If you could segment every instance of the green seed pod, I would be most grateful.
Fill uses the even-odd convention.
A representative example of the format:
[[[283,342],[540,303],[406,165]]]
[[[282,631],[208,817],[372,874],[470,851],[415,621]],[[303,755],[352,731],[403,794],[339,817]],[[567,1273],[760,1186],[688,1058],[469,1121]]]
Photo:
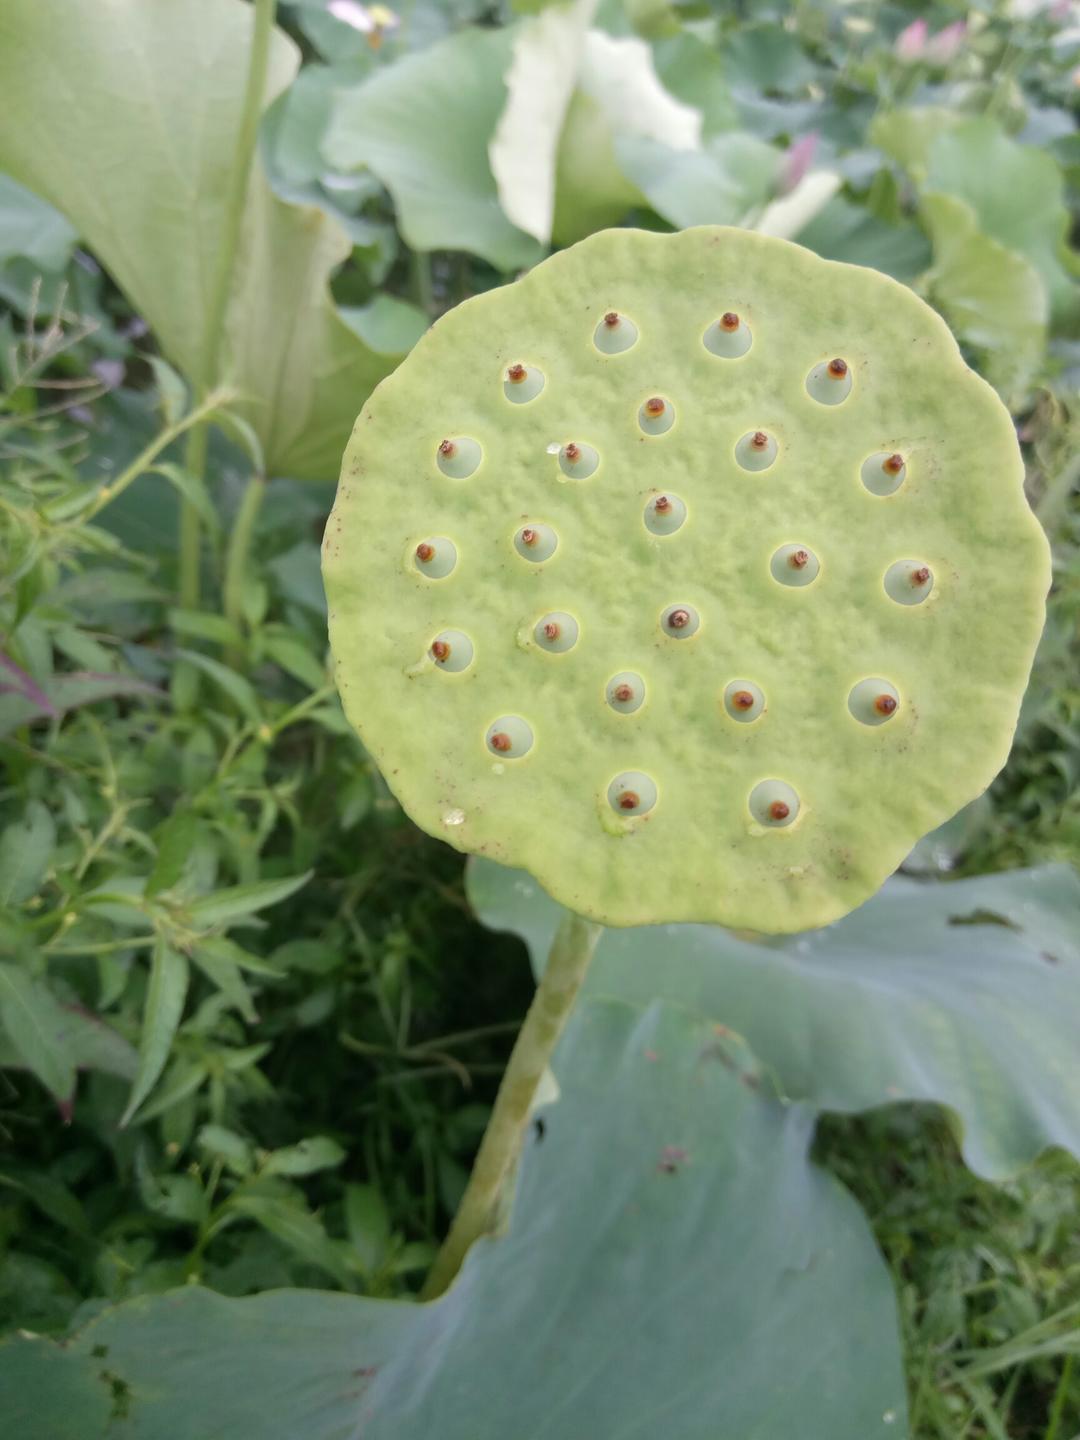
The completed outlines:
[[[944,323],[909,290],[871,270],[823,261],[793,244],[743,231],[701,228],[670,235],[610,230],[556,255],[515,283],[467,302],[441,319],[366,403],[349,446],[323,552],[331,637],[345,710],[414,821],[455,846],[527,869],[568,908],[611,925],[700,920],[781,933],[828,923],[869,897],[920,838],[981,792],[1004,762],[1043,618],[1049,548],[1023,497],[1021,461],[1010,417],[989,387],[966,367]]]

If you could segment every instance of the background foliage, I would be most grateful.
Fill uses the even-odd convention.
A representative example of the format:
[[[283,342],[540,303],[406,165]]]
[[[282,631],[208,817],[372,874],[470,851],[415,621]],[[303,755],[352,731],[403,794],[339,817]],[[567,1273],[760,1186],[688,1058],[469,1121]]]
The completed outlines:
[[[343,720],[328,671],[318,546],[339,452],[366,392],[439,312],[603,224],[748,224],[895,275],[930,299],[1015,412],[1031,494],[1056,551],[1050,618],[1013,754],[990,796],[918,848],[906,868],[924,878],[1080,860],[1080,521],[1076,403],[1080,326],[1074,251],[1080,20],[1073,5],[672,4],[616,0],[524,13],[464,0],[418,0],[399,16],[340,2],[284,5],[271,50],[273,104],[264,118],[224,310],[220,364],[207,339],[207,279],[228,232],[229,158],[242,143],[245,7],[203,0],[172,8],[172,33],[131,32],[123,4],[68,7],[18,0],[0,16],[0,73],[11,119],[0,126],[0,892],[0,1326],[59,1333],[113,1301],[198,1281],[229,1296],[298,1283],[385,1298],[415,1289],[455,1200],[532,981],[523,947],[473,920],[458,859],[410,827]],[[912,1435],[1068,1439],[1080,1432],[1076,1317],[1080,1310],[1080,1173],[1062,1152],[1028,1163],[1041,1142],[1075,1143],[1043,1116],[1027,1152],[982,1164],[938,1110],[896,1103],[820,1124],[815,1152],[863,1201],[897,1282],[907,1349]],[[1017,927],[1041,926],[992,880],[959,910],[973,978],[958,990],[961,1010]],[[1060,1047],[1068,1075],[1068,1014],[1050,1000],[1032,1033],[1004,1041],[1013,1083]],[[202,603],[184,591],[175,545],[181,505],[201,518]],[[54,75],[78,75],[93,54],[98,81],[57,104]],[[848,1105],[828,1075],[823,1105],[864,1110],[894,1096],[862,1093]],[[190,446],[204,416],[215,418],[205,467]],[[903,1095],[944,1100],[974,1124],[957,1097],[912,1085]],[[1041,1105],[1055,1084],[1032,1079]]]

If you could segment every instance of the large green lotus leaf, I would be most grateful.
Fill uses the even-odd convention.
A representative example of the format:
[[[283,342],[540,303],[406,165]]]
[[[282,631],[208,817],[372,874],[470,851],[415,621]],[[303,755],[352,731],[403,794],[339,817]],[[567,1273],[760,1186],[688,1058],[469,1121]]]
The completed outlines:
[[[670,236],[615,229],[558,254],[520,280],[449,311],[369,401],[358,419],[323,544],[330,630],[345,711],[413,819],[459,848],[528,869],[564,905],[604,924],[704,921],[786,932],[827,923],[871,896],[917,841],[983,790],[1006,758],[1043,616],[1049,549],[1023,495],[1021,459],[1009,413],[963,362],[943,322],[909,290],[872,271],[823,261],[795,245],[739,230],[701,227]]]
[[[153,328],[167,356],[199,384],[217,378],[203,374],[212,279],[224,238],[228,179],[239,130],[253,9],[239,0],[106,0],[87,6],[64,0],[8,0],[0,9],[1,167],[61,209]],[[292,206],[272,196],[258,159],[253,169],[225,340],[224,377],[241,389],[262,442],[269,470],[302,478],[324,478],[333,473],[357,405],[398,358],[371,351],[335,309],[326,287],[330,273],[351,251],[350,239],[336,222],[314,208]],[[266,102],[288,86],[298,63],[296,47],[277,31],[270,49]]]
[[[14,257],[24,257],[44,271],[62,271],[70,259],[78,235],[60,212],[8,176],[0,174],[0,267]]]
[[[891,1282],[859,1209],[833,1178],[808,1162],[813,1112],[770,1099],[744,1046],[699,1017],[658,1005],[644,1013],[616,1001],[592,1000],[578,1010],[555,1058],[562,1094],[528,1142],[508,1235],[476,1244],[450,1292],[427,1306],[287,1290],[235,1301],[198,1288],[132,1301],[103,1315],[60,1346],[21,1337],[0,1350],[0,1405],[12,1437],[26,1440],[348,1440],[620,1440],[659,1434],[688,1440],[903,1440],[904,1398]]]
[[[1056,866],[947,883],[925,883],[897,877],[856,912],[826,929],[772,941],[743,938],[720,928],[681,926],[605,932],[590,970],[586,990],[641,1001],[656,994],[685,1005],[743,1033],[784,1094],[823,1109],[855,1112],[903,1098],[938,1102],[956,1112],[966,1161],[977,1173],[996,1178],[1010,1174],[1051,1144],[1080,1153],[1080,1064],[1077,1059],[1077,1017],[1080,1013],[1080,880],[1068,867]],[[561,911],[527,875],[476,858],[468,870],[468,893],[481,919],[493,928],[511,930],[527,941],[535,964],[541,965]]]
[[[753,136],[737,132],[716,135],[700,149],[678,151],[640,136],[627,136],[616,139],[616,154],[623,172],[641,191],[653,210],[678,229],[703,224],[751,225],[764,209],[774,192],[782,160],[778,150]]]
[[[533,264],[543,253],[537,241],[517,228],[502,211],[487,152],[508,94],[503,76],[511,64],[514,30],[499,30],[469,29],[378,71],[358,86],[341,89],[322,149],[329,164],[343,171],[370,169],[387,186],[394,200],[401,232],[413,250],[460,249],[475,253],[504,271]]]

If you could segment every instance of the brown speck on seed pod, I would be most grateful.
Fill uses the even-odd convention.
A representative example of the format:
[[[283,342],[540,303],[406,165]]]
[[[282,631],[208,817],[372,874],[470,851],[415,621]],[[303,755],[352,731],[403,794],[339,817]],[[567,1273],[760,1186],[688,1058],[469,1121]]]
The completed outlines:
[[[835,358],[829,362],[827,369],[830,378],[837,379],[842,379],[848,374],[848,365],[842,358]]]
[[[574,464],[579,460],[581,453],[580,447],[574,442],[569,442],[564,448],[564,456],[568,463]]]
[[[536,545],[539,538],[538,533],[534,528],[527,527],[522,529],[521,534],[521,540],[523,544],[530,547]]]
[[[792,568],[801,570],[806,566],[809,560],[809,553],[804,549],[797,549],[790,554],[788,562]]]
[[[668,617],[668,625],[670,629],[680,630],[686,627],[689,623],[691,618],[689,612],[685,609],[680,608],[672,611]]]
[[[610,311],[605,314],[603,318],[605,325],[609,328],[615,328],[620,323],[620,317],[618,313],[614,311]]]
[[[561,628],[557,622],[553,621],[547,621],[543,627],[543,632],[546,638],[550,641],[554,641],[558,639],[561,633]]]
[[[733,312],[725,312],[722,316],[719,323],[721,328],[729,333],[738,330],[740,322],[739,316]]]
[[[441,640],[435,640],[430,647],[432,656],[436,661],[441,663],[446,661],[449,657],[451,653],[451,648],[448,642]]]
[[[632,686],[626,683],[622,683],[615,687],[613,694],[615,700],[621,703],[627,703],[634,698],[634,692]]]
[[[924,565],[913,570],[911,574],[911,582],[914,587],[920,586],[926,584],[930,577],[930,573],[929,568]]]
[[[422,563],[429,563],[434,557],[436,552],[434,546],[426,542],[422,542],[416,546],[416,557]]]
[[[489,744],[492,749],[498,752],[508,752],[512,747],[512,741],[509,735],[504,732],[496,732],[490,738]]]
[[[670,511],[672,507],[670,498],[665,495],[661,495],[655,500],[654,507],[655,511],[660,514],[664,514]]]
[[[895,697],[887,693],[883,693],[874,699],[874,707],[877,712],[885,717],[895,712],[897,705],[897,701]]]
[[[781,821],[787,818],[790,813],[790,808],[787,803],[781,800],[775,800],[768,806],[768,812],[771,818],[776,821]]]
[[[644,407],[645,411],[649,416],[654,418],[658,417],[664,413],[666,407],[665,402],[661,397],[655,396],[646,400]]]
[[[456,446],[452,440],[448,439],[444,439],[439,446],[439,454],[447,459],[452,458],[456,451]]]
[[[514,384],[519,384],[525,381],[527,377],[527,369],[523,364],[517,363],[510,366],[507,371],[507,377],[510,382]]]
[[[765,432],[757,431],[752,436],[750,442],[751,447],[756,450],[763,450],[768,446],[769,438]]]
[[[754,697],[749,691],[743,690],[738,690],[731,698],[731,702],[736,709],[747,710],[753,707],[754,701]]]
[[[903,456],[898,453],[894,453],[886,458],[882,465],[882,469],[887,473],[891,475],[896,475],[903,469],[905,464]]]
[[[640,798],[636,792],[629,790],[622,793],[619,797],[618,804],[621,809],[626,810],[632,810],[637,808],[640,802]]]

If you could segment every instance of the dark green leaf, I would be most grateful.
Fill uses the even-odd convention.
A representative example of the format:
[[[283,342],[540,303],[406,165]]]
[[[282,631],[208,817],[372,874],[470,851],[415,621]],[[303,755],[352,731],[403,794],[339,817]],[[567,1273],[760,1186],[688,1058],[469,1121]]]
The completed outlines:
[[[151,970],[144,1009],[140,1039],[138,1067],[129,1099],[120,1123],[127,1126],[136,1111],[152,1090],[166,1063],[182,1014],[188,986],[189,970],[187,959],[163,940],[159,938],[152,953]]]

